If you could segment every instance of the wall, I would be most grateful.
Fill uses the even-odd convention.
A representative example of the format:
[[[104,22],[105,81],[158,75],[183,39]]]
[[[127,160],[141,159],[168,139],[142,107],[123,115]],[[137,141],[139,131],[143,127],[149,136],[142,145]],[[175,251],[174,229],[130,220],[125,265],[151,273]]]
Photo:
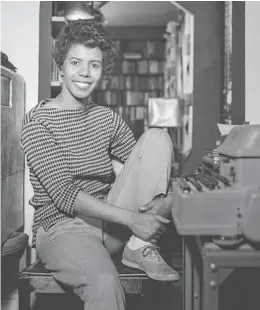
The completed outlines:
[[[245,100],[246,104],[245,109],[245,120],[253,124],[260,124],[260,91],[259,87],[260,63],[259,59],[260,51],[260,2],[249,1],[245,3],[245,65],[245,87],[246,91],[245,96]]]
[[[52,35],[52,25],[51,21],[52,13],[52,1],[40,1],[40,27],[39,31],[40,31],[39,35],[40,39],[39,44],[39,86],[38,101],[40,101],[51,97],[51,86],[50,88],[51,83],[52,61],[52,50],[53,46]]]
[[[223,99],[223,48],[223,27],[224,23],[223,16],[223,2],[215,1],[178,1],[179,4],[194,14],[194,88],[193,133],[193,146],[192,151],[187,161],[184,169],[184,173],[189,174],[197,168],[205,151],[215,147],[218,133],[217,128],[217,123],[220,117],[220,104]]]

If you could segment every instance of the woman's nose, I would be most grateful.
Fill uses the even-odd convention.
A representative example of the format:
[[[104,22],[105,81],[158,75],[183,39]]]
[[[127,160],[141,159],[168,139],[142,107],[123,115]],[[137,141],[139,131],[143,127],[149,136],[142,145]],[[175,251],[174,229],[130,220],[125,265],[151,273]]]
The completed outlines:
[[[86,77],[90,76],[90,74],[88,66],[85,66],[81,68],[78,73],[79,76]]]

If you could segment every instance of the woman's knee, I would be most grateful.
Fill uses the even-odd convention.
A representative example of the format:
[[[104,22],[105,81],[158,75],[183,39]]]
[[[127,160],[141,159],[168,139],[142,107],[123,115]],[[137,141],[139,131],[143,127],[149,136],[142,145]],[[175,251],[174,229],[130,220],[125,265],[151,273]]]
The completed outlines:
[[[143,143],[150,145],[157,151],[160,152],[172,154],[173,150],[173,145],[170,136],[167,131],[161,128],[149,128],[143,135]]]

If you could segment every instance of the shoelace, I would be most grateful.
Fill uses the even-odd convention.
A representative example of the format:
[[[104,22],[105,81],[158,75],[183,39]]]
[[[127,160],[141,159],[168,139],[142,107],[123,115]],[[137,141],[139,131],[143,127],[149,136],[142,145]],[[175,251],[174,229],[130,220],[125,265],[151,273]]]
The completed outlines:
[[[144,257],[148,256],[150,254],[155,257],[157,261],[161,261],[162,259],[158,251],[159,249],[159,247],[155,245],[149,245],[145,247],[142,252]]]

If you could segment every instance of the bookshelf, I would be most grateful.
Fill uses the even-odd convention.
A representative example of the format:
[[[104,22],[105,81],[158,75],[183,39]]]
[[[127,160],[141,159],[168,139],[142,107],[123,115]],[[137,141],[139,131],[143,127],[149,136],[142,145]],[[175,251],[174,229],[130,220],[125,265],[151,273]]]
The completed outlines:
[[[52,51],[54,51],[55,45],[55,39],[58,34],[60,30],[66,23],[65,17],[61,15],[63,12],[59,10],[58,6],[54,1],[52,4],[52,15],[51,19],[52,31]],[[59,93],[61,89],[62,84],[62,80],[58,67],[55,62],[53,57],[52,56],[52,60],[51,81],[51,98],[56,97]]]
[[[93,100],[99,104],[108,106],[121,115],[133,131],[137,139],[147,128],[147,106],[149,97],[164,97],[164,68],[165,62],[164,58],[165,50],[163,37],[161,39],[154,40],[139,38],[120,39],[115,41],[118,54],[118,58],[116,62],[110,80],[102,80],[99,86],[93,94]]]

